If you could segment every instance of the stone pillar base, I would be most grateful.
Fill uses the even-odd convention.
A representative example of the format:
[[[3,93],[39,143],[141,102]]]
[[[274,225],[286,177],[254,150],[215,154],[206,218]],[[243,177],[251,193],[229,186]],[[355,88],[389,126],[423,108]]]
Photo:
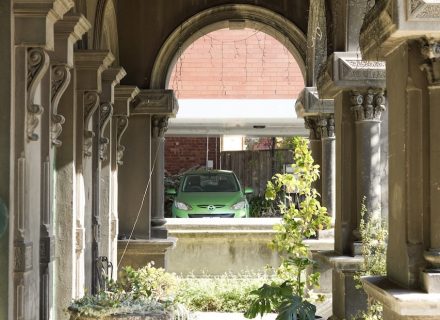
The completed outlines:
[[[364,288],[368,295],[379,302],[384,305],[384,320],[401,320],[440,319],[440,294],[429,294],[424,292],[404,288],[392,282],[385,277],[366,277],[362,279]]]
[[[166,239],[135,240],[118,240],[118,261],[120,260],[122,255],[124,254],[120,267],[130,266],[136,269],[144,266],[151,262],[154,262],[154,266],[158,268],[167,268],[166,252],[170,249],[174,249],[177,239],[175,238],[170,238]]]
[[[334,320],[351,319],[360,312],[367,309],[367,296],[363,290],[356,288],[356,282],[354,278],[355,273],[360,270],[363,261],[362,257],[341,256],[337,253],[333,251],[322,251],[315,254],[316,260],[323,264],[329,265],[332,269],[332,287],[333,297],[332,301],[333,307],[333,315],[330,319]]]
[[[440,272],[436,271],[435,271],[426,270],[422,272],[422,276],[424,288],[427,293],[431,293],[440,294]]]
[[[168,231],[166,227],[165,226],[162,226],[158,227],[152,227],[151,230],[151,237],[155,239],[167,239],[168,237]]]

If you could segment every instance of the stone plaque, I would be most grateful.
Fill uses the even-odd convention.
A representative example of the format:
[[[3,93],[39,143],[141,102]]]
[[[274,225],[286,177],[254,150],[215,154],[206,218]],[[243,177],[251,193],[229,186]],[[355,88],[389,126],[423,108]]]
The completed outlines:
[[[418,21],[429,20],[440,21],[440,0],[407,0],[407,7],[408,21]]]

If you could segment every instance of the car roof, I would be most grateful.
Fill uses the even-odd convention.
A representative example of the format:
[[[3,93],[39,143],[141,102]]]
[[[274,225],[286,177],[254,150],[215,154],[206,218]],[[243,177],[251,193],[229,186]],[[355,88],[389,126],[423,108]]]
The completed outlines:
[[[219,169],[212,170],[208,170],[205,169],[201,170],[195,170],[187,172],[183,175],[198,174],[204,174],[215,173],[233,173],[233,171],[227,170],[217,170]]]

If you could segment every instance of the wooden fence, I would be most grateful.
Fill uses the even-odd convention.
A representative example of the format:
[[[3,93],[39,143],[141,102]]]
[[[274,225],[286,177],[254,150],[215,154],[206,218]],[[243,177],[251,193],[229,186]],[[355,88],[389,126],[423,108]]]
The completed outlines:
[[[234,171],[241,183],[243,187],[251,187],[254,191],[254,195],[264,195],[267,183],[275,173],[284,173],[284,166],[293,163],[293,150],[259,150],[257,151],[225,151],[221,152],[220,159],[221,169]]]

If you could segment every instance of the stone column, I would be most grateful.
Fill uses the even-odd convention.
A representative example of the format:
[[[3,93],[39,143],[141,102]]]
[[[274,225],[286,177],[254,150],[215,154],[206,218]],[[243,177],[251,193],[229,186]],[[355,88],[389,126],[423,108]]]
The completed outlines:
[[[319,123],[321,131],[322,151],[322,167],[321,171],[322,191],[321,200],[322,198],[322,206],[326,207],[328,213],[332,219],[332,225],[334,226],[335,221],[336,197],[336,169],[335,146],[335,129],[334,116],[331,114],[322,115]]]
[[[422,56],[425,60],[421,67],[425,70],[428,82],[429,104],[429,147],[430,177],[430,207],[429,218],[430,232],[429,247],[424,253],[425,260],[429,263],[423,274],[423,282],[425,290],[429,293],[440,293],[440,215],[438,211],[440,207],[440,166],[439,162],[440,154],[440,148],[439,144],[440,138],[440,130],[438,127],[438,122],[440,115],[438,108],[440,101],[440,37],[436,39],[431,38],[429,39],[423,38],[421,45],[421,52]]]
[[[77,110],[76,126],[78,131],[76,147],[78,151],[76,155],[77,173],[78,210],[77,221],[77,240],[79,244],[76,261],[77,263],[77,282],[80,287],[77,292],[81,296],[86,288],[91,293],[95,273],[93,255],[93,250],[97,250],[97,244],[99,240],[100,229],[95,217],[93,215],[92,196],[93,198],[93,156],[92,147],[95,134],[92,122],[93,116],[95,112],[100,107],[101,78],[102,72],[113,62],[114,58],[112,54],[107,51],[77,50],[74,56],[76,72]]]
[[[385,110],[385,99],[382,91],[376,92],[370,89],[362,94],[358,91],[351,91],[352,105],[351,110],[353,111],[355,124],[356,166],[356,203],[357,205],[354,238],[353,255],[361,255],[361,246],[362,240],[359,233],[359,228],[361,217],[362,204],[364,204],[367,211],[364,220],[368,221],[370,215],[374,215],[381,216],[381,196],[380,133],[381,116]]]
[[[389,105],[389,229],[387,271],[386,277],[371,278],[364,280],[364,287],[368,294],[384,305],[384,319],[438,319],[440,315],[440,301],[437,296],[440,291],[439,264],[439,222],[438,208],[440,194],[437,186],[440,180],[438,140],[440,136],[438,122],[439,115],[438,110],[439,98],[438,87],[440,83],[439,47],[440,31],[437,24],[440,19],[440,4],[435,2],[407,0],[403,1],[391,0],[383,3],[377,3],[365,18],[360,37],[360,46],[364,57],[373,60],[384,57],[387,64],[387,97]]]
[[[321,132],[319,126],[319,117],[315,116],[304,116],[306,128],[309,129],[309,140],[311,153],[315,164],[319,165],[319,171],[322,172],[322,151]],[[313,187],[317,190],[321,198],[322,194],[322,189],[321,176],[320,174],[320,178],[313,183]]]
[[[67,126],[72,129],[73,90],[67,90],[71,83],[71,70],[73,66],[73,45],[91,27],[83,16],[75,14],[69,14],[55,24],[54,45],[54,51],[50,53],[50,84],[52,89],[46,100],[50,108],[41,121],[46,123],[42,129],[42,133],[46,142],[43,146],[42,158],[44,162],[43,173],[45,178],[41,188],[44,193],[42,203],[41,247],[45,248],[44,254],[40,254],[42,278],[40,285],[40,296],[44,298],[45,303],[41,307],[40,318],[48,318],[51,312],[61,317],[63,306],[74,298],[72,283],[74,273],[71,267],[74,255],[74,243],[73,222],[76,213],[71,206],[74,201],[73,182],[64,175],[69,167],[62,159],[66,153],[66,149],[71,149],[72,145],[67,141],[68,145],[61,149],[62,143],[60,137],[66,118],[62,113],[60,104],[68,104],[72,109],[67,112]],[[62,164],[63,170],[58,171],[55,164]],[[73,174],[73,167],[70,167],[70,178]],[[53,202],[55,192],[57,194],[56,201]],[[51,263],[54,255],[55,261]],[[65,95],[66,91],[71,93]],[[66,182],[71,181],[71,185]],[[57,304],[52,303],[57,300]]]
[[[11,142],[14,134],[11,130],[13,106],[12,102],[13,84],[13,69],[12,44],[13,46],[12,33],[13,26],[12,19],[12,7],[13,1],[9,0],[2,3],[2,9],[0,12],[0,44],[0,68],[2,71],[2,77],[0,77],[0,105],[2,105],[2,116],[0,119],[0,144],[2,152],[0,154],[0,284],[0,308],[5,318],[12,317],[10,312],[13,308],[14,299],[10,294],[9,289],[12,285],[13,281],[10,277],[9,267],[11,262],[12,250],[9,244],[10,234],[14,231],[10,227],[9,209],[13,203],[10,200],[10,182],[11,184],[10,170],[12,166],[11,156],[12,148]]]
[[[118,202],[119,189],[118,182],[118,168],[123,165],[123,159],[125,147],[122,144],[122,138],[129,124],[130,106],[131,102],[139,92],[139,88],[132,86],[126,86],[116,85],[114,92],[114,109],[111,123],[112,127],[111,132],[112,137],[111,138],[112,142],[110,145],[110,181],[110,230],[109,259],[113,266],[113,279],[116,279],[117,274],[118,258],[117,260],[118,242]]]
[[[119,215],[125,219],[119,219],[119,235],[127,240],[119,241],[118,255],[123,265],[141,266],[151,261],[155,261],[157,266],[165,266],[165,251],[174,244],[170,238],[156,239],[152,238],[157,235],[167,236],[163,228],[163,214],[158,213],[152,214],[152,198],[163,197],[163,183],[160,190],[155,189],[162,184],[154,179],[164,179],[160,175],[160,170],[163,166],[163,152],[160,156],[160,145],[155,144],[157,151],[153,149],[153,134],[159,137],[161,133],[161,126],[164,130],[164,122],[160,120],[174,115],[177,111],[178,106],[177,101],[172,90],[141,90],[134,101],[130,114],[129,125],[121,142],[125,146],[124,153],[124,166],[119,169]],[[153,216],[156,221],[154,227],[158,227],[159,231],[153,235],[151,228]],[[159,169],[155,177],[153,175],[153,169],[157,164]],[[154,199],[155,203],[158,203],[158,199]]]
[[[111,262],[111,244],[112,238],[111,234],[112,218],[111,210],[112,190],[111,160],[115,142],[112,132],[113,128],[112,122],[114,109],[114,88],[126,74],[124,68],[109,68],[102,73],[102,92],[100,96],[100,104],[99,115],[97,111],[95,121],[97,135],[95,139],[98,156],[95,165],[94,191],[95,193],[93,199],[96,202],[94,206],[94,214],[101,225],[101,231],[99,245],[99,253],[102,259],[106,259]]]
[[[152,184],[152,190],[157,190],[152,198],[152,218],[151,222],[152,228],[152,238],[157,238],[166,239],[168,234],[166,229],[164,226],[166,222],[164,215],[164,180],[165,144],[165,139],[164,135],[168,125],[168,116],[154,116],[152,120],[152,155],[153,161]]]
[[[333,318],[338,319],[350,318],[360,310],[367,308],[365,292],[355,288],[354,274],[361,267],[362,257],[356,256],[359,252],[352,251],[360,246],[353,246],[358,239],[356,237],[359,224],[359,199],[365,190],[380,188],[380,179],[377,185],[368,171],[363,174],[361,165],[363,161],[375,161],[379,164],[380,158],[373,159],[369,158],[363,159],[369,154],[363,154],[372,140],[372,133],[366,130],[362,131],[362,124],[357,129],[352,110],[353,104],[353,89],[356,88],[366,95],[370,87],[382,88],[385,84],[385,64],[381,62],[369,63],[360,59],[359,53],[341,53],[337,52],[330,56],[326,66],[318,81],[318,90],[321,98],[334,98],[335,103],[334,122],[336,138],[336,188],[335,233],[335,251],[320,254],[319,259],[333,267]],[[362,100],[359,105],[366,112],[372,108]],[[360,165],[360,170],[356,170],[358,161]],[[380,144],[380,138],[375,143]],[[362,149],[364,143],[368,144]]]
[[[12,146],[11,165],[7,168],[11,171],[10,197],[12,201],[10,215],[13,219],[13,228],[11,238],[14,252],[11,256],[13,260],[10,264],[13,269],[6,273],[13,276],[14,283],[9,285],[10,304],[9,318],[35,319],[40,317],[40,306],[45,304],[44,297],[40,297],[39,287],[41,278],[40,267],[40,254],[44,255],[44,248],[40,248],[41,201],[43,192],[40,187],[42,179],[42,143],[41,116],[45,108],[50,107],[45,105],[50,87],[48,81],[41,82],[49,69],[49,57],[47,51],[53,49],[54,45],[53,36],[54,30],[53,26],[73,5],[73,1],[14,1],[11,9],[13,13],[13,36],[12,47],[14,58],[12,62],[13,74],[13,91],[8,94],[14,96],[11,118],[13,123],[9,127],[12,131]]]

